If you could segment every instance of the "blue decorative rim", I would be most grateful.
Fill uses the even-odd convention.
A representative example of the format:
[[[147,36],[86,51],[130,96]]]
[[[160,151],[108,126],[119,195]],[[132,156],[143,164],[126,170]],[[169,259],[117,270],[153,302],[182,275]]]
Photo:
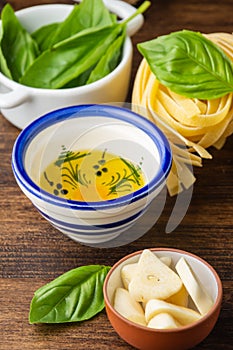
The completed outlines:
[[[48,203],[67,208],[71,208],[75,210],[94,210],[118,207],[127,204],[127,202],[134,202],[146,196],[159,187],[166,178],[170,170],[172,162],[172,155],[169,143],[166,137],[158,127],[147,119],[128,109],[111,105],[86,104],[62,108],[48,113],[32,122],[21,132],[15,142],[12,153],[12,166],[13,172],[17,180],[25,189],[38,198],[44,200]],[[33,182],[26,172],[24,165],[25,154],[30,143],[36,135],[52,125],[63,121],[67,119],[83,117],[100,117],[106,117],[126,122],[140,129],[150,137],[156,146],[160,155],[161,167],[155,177],[146,185],[133,193],[115,199],[96,202],[84,202],[64,199],[51,194],[43,190]]]
[[[101,232],[111,230],[110,232],[114,232],[113,231],[112,229],[119,230],[119,227],[132,224],[134,220],[141,216],[144,213],[145,209],[144,207],[143,209],[131,216],[122,220],[109,223],[101,224],[93,224],[92,226],[88,225],[81,224],[69,223],[56,219],[40,210],[38,210],[42,216],[43,216],[52,223],[55,227],[59,227],[72,233],[87,235],[91,233],[93,235],[97,234],[97,235]]]

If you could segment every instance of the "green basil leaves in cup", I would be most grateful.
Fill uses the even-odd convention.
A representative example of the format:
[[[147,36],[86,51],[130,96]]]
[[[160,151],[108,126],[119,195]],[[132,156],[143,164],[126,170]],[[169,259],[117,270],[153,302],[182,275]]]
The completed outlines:
[[[52,23],[45,26],[41,27],[33,33],[32,32],[32,37],[36,40],[41,50],[44,51],[55,44],[72,36],[85,29],[110,25],[116,22],[116,16],[111,14],[105,6],[102,0],[87,0],[89,1],[84,1],[78,5],[76,4],[73,9],[64,21],[60,23]]]
[[[110,25],[116,22],[116,16],[111,14],[104,4],[102,0],[85,0],[78,5],[76,4],[70,14],[60,25],[57,29],[52,40],[52,45],[53,45],[74,35],[81,31],[89,28],[98,27],[102,27]]]
[[[1,15],[2,23],[1,51],[5,59],[8,68],[11,73],[12,78],[16,81],[20,80],[19,79],[33,62],[39,53],[38,47],[36,42],[32,38],[28,32],[22,27],[19,21],[15,15],[13,9],[8,3],[4,8]]]
[[[70,270],[49,283],[43,286],[36,291],[31,302],[29,317],[29,323],[59,323],[83,321],[91,318],[104,309],[103,284],[110,267],[101,265],[87,265]]]
[[[117,65],[122,53],[122,48],[125,38],[125,31],[123,31],[121,35],[110,45],[106,52],[92,71],[88,79],[87,84],[88,84],[100,79],[110,73]]]
[[[221,48],[208,39],[203,35],[199,33],[187,30],[183,30],[159,37],[153,40],[138,44],[138,49],[147,61],[152,71],[160,82],[175,92],[186,97],[204,99],[214,99],[225,95],[233,91],[233,64]]]
[[[41,53],[45,51],[50,47],[52,46],[52,42],[54,35],[54,34],[58,29],[60,27],[60,23],[52,23],[45,26],[40,27],[40,28],[31,34],[32,37],[37,43]]]
[[[109,27],[109,26],[98,29],[94,28],[88,29],[73,36],[54,45],[51,50],[47,50],[38,57],[19,80],[21,84],[39,88],[52,89],[62,88],[67,83],[76,78],[98,62],[112,43],[122,32],[122,28],[117,24],[114,25]]]
[[[126,24],[139,14],[144,12],[150,5],[150,1],[145,1],[130,17],[123,21],[118,22],[115,14],[112,14],[105,6],[102,0],[84,0],[79,4],[74,5],[73,9],[63,22],[59,23],[51,23],[38,29],[34,33],[30,34],[21,25],[12,8],[8,3],[2,11],[2,35],[0,35],[0,54],[1,72],[10,78],[24,85],[38,88],[51,89],[55,89],[73,87],[88,84],[102,78],[116,68],[120,62],[123,48],[126,36]]]

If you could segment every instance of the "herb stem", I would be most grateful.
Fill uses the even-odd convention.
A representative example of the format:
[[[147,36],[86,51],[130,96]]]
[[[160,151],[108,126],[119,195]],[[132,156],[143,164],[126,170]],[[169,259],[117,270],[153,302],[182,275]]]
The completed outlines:
[[[149,1],[144,1],[131,16],[126,19],[121,23],[125,24],[129,23],[132,20],[137,16],[140,14],[144,13],[149,7],[151,4],[151,2]]]

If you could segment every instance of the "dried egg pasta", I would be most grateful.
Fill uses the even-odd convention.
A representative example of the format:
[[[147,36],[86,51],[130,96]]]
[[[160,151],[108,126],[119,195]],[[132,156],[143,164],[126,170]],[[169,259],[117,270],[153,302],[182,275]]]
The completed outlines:
[[[173,164],[167,180],[167,185],[170,195],[174,195],[180,192],[184,188],[189,188],[196,181],[190,166],[202,166],[202,158],[210,159],[212,157],[207,148],[213,146],[218,149],[222,148],[226,140],[233,132],[233,94],[230,93],[222,97],[210,100],[202,100],[195,98],[188,98],[173,92],[158,81],[155,76],[151,71],[145,57],[139,66],[134,83],[132,98],[132,107],[134,111],[140,113],[160,127],[166,135],[170,143],[173,153]],[[226,54],[233,62],[233,35],[226,33],[213,33],[204,35],[219,46]]]

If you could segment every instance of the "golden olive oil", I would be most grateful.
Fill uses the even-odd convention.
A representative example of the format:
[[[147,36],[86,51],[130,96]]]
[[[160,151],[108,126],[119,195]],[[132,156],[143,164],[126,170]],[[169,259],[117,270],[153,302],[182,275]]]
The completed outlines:
[[[141,168],[141,163],[135,164],[126,159],[106,151],[94,150],[90,151],[86,150],[74,151],[67,151],[64,146],[61,154],[56,160],[47,166],[40,178],[40,184],[41,188],[48,192],[57,196],[71,200],[91,202],[89,201],[101,201],[114,199],[132,193],[145,185],[145,178]]]

